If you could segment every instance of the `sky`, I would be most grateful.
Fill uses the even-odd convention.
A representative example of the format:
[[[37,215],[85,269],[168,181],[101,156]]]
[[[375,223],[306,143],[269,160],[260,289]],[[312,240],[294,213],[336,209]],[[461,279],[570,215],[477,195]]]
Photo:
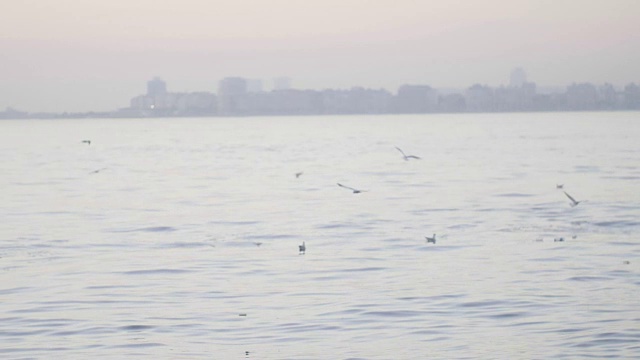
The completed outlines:
[[[7,107],[30,112],[58,112],[107,111],[127,107],[131,98],[146,92],[146,82],[157,75],[166,81],[170,92],[217,91],[218,82],[229,75],[262,80],[267,91],[275,77],[287,76],[295,89],[348,89],[352,87],[383,88],[395,93],[401,84],[423,84],[438,88],[466,88],[477,83],[494,87],[508,84],[511,69],[522,66],[529,80],[540,86],[565,86],[575,82],[610,83],[621,87],[631,82],[640,83],[640,1],[630,0],[271,0],[118,0],[100,1],[78,0],[2,0],[0,7],[0,111]]]

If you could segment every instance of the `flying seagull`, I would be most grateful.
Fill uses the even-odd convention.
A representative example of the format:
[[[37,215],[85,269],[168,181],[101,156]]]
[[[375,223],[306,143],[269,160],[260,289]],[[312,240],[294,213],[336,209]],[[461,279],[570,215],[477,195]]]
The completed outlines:
[[[395,148],[402,154],[405,161],[407,161],[411,159],[421,159],[420,157],[413,155],[406,155],[403,150],[396,146]]]
[[[346,186],[343,185],[339,183],[337,183],[338,186],[351,190],[352,190],[353,193],[356,194],[363,192],[365,192],[365,190],[360,190],[356,189]]]
[[[427,243],[431,243],[435,244],[436,242],[436,234],[434,233],[432,237],[429,237],[425,236],[425,238],[427,241]]]
[[[299,254],[305,254],[306,250],[306,246],[304,241],[303,240],[303,244],[299,245]]]
[[[295,172],[295,177],[298,178],[304,173],[302,172],[297,172],[296,174]]]
[[[104,168],[98,169],[91,172],[93,174],[98,173],[103,170],[107,169],[106,167]]]
[[[570,200],[571,201],[570,206],[573,207],[577,206],[581,201],[577,201],[565,191],[563,191],[564,193]]]
[[[82,143],[85,143],[89,145],[91,144],[91,140],[82,140]]]

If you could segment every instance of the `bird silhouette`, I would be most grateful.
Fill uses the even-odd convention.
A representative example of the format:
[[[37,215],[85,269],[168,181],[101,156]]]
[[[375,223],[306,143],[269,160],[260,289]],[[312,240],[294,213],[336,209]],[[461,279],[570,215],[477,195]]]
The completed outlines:
[[[425,236],[425,238],[427,241],[427,243],[431,243],[435,244],[436,242],[436,234],[434,233],[432,237],[429,237]]]
[[[366,190],[361,190],[346,186],[339,183],[337,183],[337,185],[343,188],[349,189],[350,190],[355,194],[361,193],[362,192],[366,192]]]
[[[420,157],[413,155],[406,155],[403,150],[396,146],[395,148],[402,154],[404,160],[407,161],[411,159],[421,159]]]
[[[299,254],[305,254],[306,250],[306,246],[304,240],[303,242],[300,246],[299,244]]]
[[[573,207],[577,206],[582,201],[578,201],[576,200],[565,191],[563,191],[564,193],[570,200],[571,201],[570,206]]]

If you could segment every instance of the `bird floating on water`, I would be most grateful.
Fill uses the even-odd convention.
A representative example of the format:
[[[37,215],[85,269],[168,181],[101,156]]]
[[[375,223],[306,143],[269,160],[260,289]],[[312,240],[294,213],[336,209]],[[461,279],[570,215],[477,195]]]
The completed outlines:
[[[562,237],[557,237],[559,238],[554,238],[554,242],[564,242],[564,238]]]
[[[431,243],[435,244],[436,242],[436,234],[434,233],[432,237],[425,236],[425,238],[427,241],[427,243]]]
[[[91,140],[82,140],[82,143],[85,143],[89,145],[91,144]]]
[[[413,155],[406,155],[403,150],[396,146],[395,148],[402,154],[404,160],[407,161],[411,159],[421,159],[420,157]]]
[[[563,189],[564,185],[565,184],[556,184],[556,188],[559,189]]]
[[[570,206],[573,207],[577,206],[582,201],[578,201],[576,200],[565,191],[563,191],[564,193],[570,200],[571,201]]]
[[[295,172],[295,177],[298,178],[304,173],[302,172],[297,172],[296,174]]]
[[[306,250],[306,246],[304,241],[303,240],[303,244],[299,245],[299,254],[305,254]]]
[[[339,183],[337,183],[337,185],[343,188],[345,188],[351,190],[352,190],[353,193],[356,194],[363,192],[366,192],[366,190],[361,190],[346,186]]]

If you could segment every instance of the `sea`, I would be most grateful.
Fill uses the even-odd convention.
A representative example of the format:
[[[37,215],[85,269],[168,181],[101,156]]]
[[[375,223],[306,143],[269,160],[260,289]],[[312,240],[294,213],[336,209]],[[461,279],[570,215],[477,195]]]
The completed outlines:
[[[0,359],[629,359],[640,357],[640,112],[533,113],[109,119],[0,120]],[[398,149],[420,158],[406,160]],[[567,194],[580,203],[574,208]],[[425,241],[436,234],[436,244]]]

